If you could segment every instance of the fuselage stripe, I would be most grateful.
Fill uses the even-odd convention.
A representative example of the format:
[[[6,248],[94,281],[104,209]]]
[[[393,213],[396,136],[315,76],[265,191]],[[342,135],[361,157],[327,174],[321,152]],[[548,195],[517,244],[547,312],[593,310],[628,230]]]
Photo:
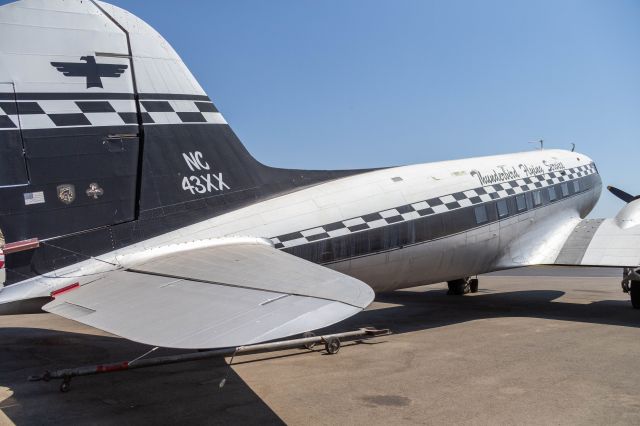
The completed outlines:
[[[532,192],[514,195],[498,200],[491,201],[479,206],[471,206],[450,211],[442,214],[430,215],[414,220],[409,220],[379,227],[371,227],[361,232],[348,232],[315,241],[304,242],[280,249],[303,259],[325,265],[400,249],[455,236],[471,231],[492,226],[504,220],[510,220],[556,203],[567,201],[576,197],[591,197],[591,192],[599,185],[596,173],[576,179],[580,185],[578,192],[571,188],[566,196],[561,196],[552,200],[546,190],[540,192],[540,204],[534,205]],[[484,206],[487,217],[480,221],[475,215],[474,209]],[[504,201],[507,209],[507,214],[501,217],[497,208],[497,201]],[[525,205],[519,209],[515,197],[524,197]],[[561,194],[560,187],[556,191]],[[495,234],[499,232],[496,227]]]
[[[135,99],[132,94],[112,93],[93,93],[89,94],[71,93],[19,93],[15,95],[11,93],[0,93],[0,129],[44,129],[64,127],[84,127],[136,125],[138,121]],[[193,123],[214,124],[226,124],[225,120],[208,97],[196,95],[145,94],[140,96],[144,101],[140,101],[143,124],[189,124]]]
[[[345,227],[351,233],[396,223],[413,220],[426,216],[435,215],[470,206],[484,203],[517,195],[558,184],[572,181],[598,172],[594,162],[586,165],[510,181],[462,191],[408,204],[390,209],[364,215],[271,238],[276,248],[284,249],[317,241],[324,238],[330,238],[345,235]]]

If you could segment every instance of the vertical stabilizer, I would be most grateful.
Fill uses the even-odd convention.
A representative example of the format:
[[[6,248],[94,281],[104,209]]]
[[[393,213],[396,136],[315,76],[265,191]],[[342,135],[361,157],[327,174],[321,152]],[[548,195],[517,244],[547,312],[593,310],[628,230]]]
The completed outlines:
[[[123,224],[135,223],[136,236],[129,233],[122,243],[168,231],[262,199],[307,185],[355,173],[341,172],[286,170],[264,166],[253,158],[238,139],[214,104],[167,41],[145,22],[124,10],[103,2],[75,0],[23,0],[0,7],[0,192],[4,201],[0,208],[0,229],[6,230],[8,240],[58,237],[102,227],[112,227],[119,236]]]

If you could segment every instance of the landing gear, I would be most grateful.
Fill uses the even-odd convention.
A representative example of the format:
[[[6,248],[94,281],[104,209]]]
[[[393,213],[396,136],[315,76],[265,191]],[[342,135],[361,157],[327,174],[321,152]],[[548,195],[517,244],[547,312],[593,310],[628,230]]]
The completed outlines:
[[[640,309],[640,281],[631,281],[630,290],[629,292],[631,297],[631,302],[634,309]]]
[[[462,278],[464,279],[459,279],[448,282],[448,290],[447,295],[462,295],[466,294],[470,292],[470,288],[469,283],[467,278]]]
[[[633,268],[626,267],[623,271],[622,289],[624,293],[630,294],[632,306],[635,309],[640,309],[640,269],[636,270]]]
[[[463,295],[469,293],[474,293],[478,292],[479,282],[477,278],[472,278],[467,277],[465,278],[459,279],[448,282],[448,295]]]

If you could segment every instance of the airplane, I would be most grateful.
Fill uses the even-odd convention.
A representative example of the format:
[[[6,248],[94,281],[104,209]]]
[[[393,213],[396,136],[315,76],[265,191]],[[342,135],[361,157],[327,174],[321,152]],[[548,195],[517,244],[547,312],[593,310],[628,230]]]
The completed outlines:
[[[552,149],[377,169],[347,170],[290,170],[266,166],[252,157],[170,44],[143,20],[120,8],[101,1],[22,0],[0,7],[0,230],[2,236],[0,314],[46,311],[128,339],[159,347],[199,349],[237,346],[279,339],[334,324],[365,309],[379,292],[447,281],[452,296],[478,291],[478,274],[534,265],[625,267],[622,285],[636,308],[640,308],[640,200],[616,188],[611,191],[627,203],[614,218],[586,219],[601,195],[602,181],[594,160],[579,152]]]

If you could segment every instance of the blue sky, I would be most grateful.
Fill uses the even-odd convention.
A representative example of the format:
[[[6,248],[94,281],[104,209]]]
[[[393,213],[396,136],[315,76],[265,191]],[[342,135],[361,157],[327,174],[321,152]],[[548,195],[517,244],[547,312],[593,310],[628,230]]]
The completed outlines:
[[[263,163],[283,167],[318,168],[357,168],[407,164],[529,150],[535,147],[529,142],[544,138],[546,147],[568,148],[571,142],[597,162],[605,184],[612,184],[640,195],[640,180],[636,165],[640,154],[640,1],[426,1],[327,0],[323,1],[173,1],[111,0],[149,22],[172,44],[250,151]],[[623,203],[605,191],[594,214],[612,216]]]

